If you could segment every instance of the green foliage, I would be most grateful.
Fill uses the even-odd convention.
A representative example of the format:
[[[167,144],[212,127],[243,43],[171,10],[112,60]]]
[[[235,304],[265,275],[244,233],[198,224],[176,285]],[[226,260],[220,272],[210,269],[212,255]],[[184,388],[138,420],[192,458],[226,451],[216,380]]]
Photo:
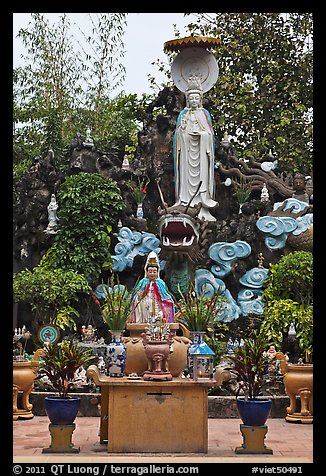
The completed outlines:
[[[265,384],[264,377],[268,372],[270,361],[269,357],[264,354],[267,346],[266,340],[261,336],[253,336],[246,339],[243,346],[236,349],[234,355],[229,355],[228,357],[234,365],[228,369],[236,375],[239,386],[237,390],[237,395],[242,391],[246,397],[251,400],[256,398],[260,395]]]
[[[138,100],[137,95],[121,93],[113,101],[109,96],[124,79],[125,69],[120,59],[125,55],[123,39],[127,13],[88,14],[88,18],[92,28],[92,35],[88,37],[79,29],[84,39],[83,44],[79,41],[78,30],[72,30],[67,14],[62,14],[57,22],[51,24],[42,13],[31,13],[31,21],[25,29],[21,29],[18,34],[26,50],[24,58],[25,66],[16,68],[13,75],[14,91],[13,120],[16,126],[14,130],[14,161],[18,162],[24,158],[31,158],[49,149],[53,149],[56,159],[56,164],[62,169],[66,151],[77,132],[84,133],[89,126],[92,130],[92,135],[97,147],[108,153],[123,153],[125,146],[133,146],[132,137],[138,130],[142,112],[144,108],[143,100]]]
[[[35,320],[52,323],[63,329],[66,327],[76,329],[76,324],[71,316],[78,316],[78,311],[71,305],[78,300],[80,293],[89,293],[91,290],[84,276],[74,271],[57,268],[51,269],[39,265],[32,270],[26,269],[14,274],[13,285],[13,292],[14,302],[24,301],[30,304],[32,310],[35,314]]]
[[[13,165],[13,177],[14,181],[17,181],[23,177],[29,170],[32,164],[32,161],[29,159],[24,159],[19,162]]]
[[[306,358],[307,354],[311,355],[313,350],[313,309],[311,305],[304,306],[290,299],[278,299],[278,300],[267,302],[264,307],[264,317],[261,324],[260,330],[260,334],[265,336],[269,343],[274,345],[281,351],[283,342],[287,335],[291,322],[295,327],[299,346],[302,352],[302,356]]]
[[[118,213],[123,209],[124,205],[115,182],[96,173],[79,173],[79,174],[67,177],[58,192],[58,201],[61,205],[58,210],[59,232],[56,236],[54,255],[52,259],[52,265],[67,269],[72,269],[84,275],[90,284],[97,281],[104,264],[109,268],[111,260],[109,249],[111,225],[118,219]]]
[[[210,14],[186,14],[196,16],[196,21],[187,25],[191,35],[218,37],[222,40],[216,51],[216,56],[219,66],[219,77],[215,86],[207,96],[211,102],[210,110],[218,118],[213,126],[221,138],[226,130],[235,139],[236,155],[241,156],[250,153],[256,158],[265,157],[270,148],[277,157],[280,167],[283,171],[309,173],[312,169],[312,100],[313,86],[312,13],[216,13]]]
[[[89,365],[94,358],[94,356],[91,350],[86,350],[77,345],[79,343],[72,340],[64,340],[61,342],[48,345],[44,350],[38,374],[38,379],[45,376],[48,377],[53,387],[59,394],[60,398],[66,398],[70,389],[73,385],[74,374],[79,367]]]
[[[140,123],[144,109],[142,101],[138,99],[137,94],[129,94],[121,93],[112,99],[104,98],[101,113],[101,119],[95,128],[95,117],[92,113],[91,120],[90,124],[94,124],[93,138],[96,145],[99,149],[112,152],[117,151],[121,154],[126,150],[132,154],[135,150],[135,144],[137,144],[137,134],[140,128]]]
[[[108,326],[110,330],[123,330],[128,319],[131,315],[132,305],[132,301],[131,297],[132,293],[128,291],[127,287],[121,285],[117,276],[112,275],[108,280],[108,285],[101,285],[101,294],[102,298],[100,298],[101,304],[101,313],[103,320]],[[93,293],[93,300],[95,295]],[[96,298],[95,302],[98,302]]]
[[[218,314],[222,309],[225,302],[224,297],[218,293],[210,298],[198,293],[194,284],[190,282],[185,293],[182,293],[179,285],[178,287],[180,298],[176,304],[181,316],[180,321],[187,327],[189,331],[206,331],[210,327],[214,328],[215,324],[214,320],[217,318]]]
[[[264,315],[260,329],[260,333],[266,336],[270,344],[274,344],[280,349],[289,329],[291,323],[295,324],[299,346],[302,352],[303,357],[307,358],[313,352],[313,256],[311,252],[303,251],[296,251],[284,256],[275,264],[270,266],[269,272],[264,284],[262,298],[264,302]]]
[[[240,205],[241,204],[245,203],[249,199],[251,192],[251,180],[248,180],[245,176],[241,175],[240,179],[237,181],[238,180],[233,180],[234,191],[233,194],[237,199]]]
[[[268,275],[265,281],[264,286],[263,299],[266,301],[281,299],[291,299],[303,305],[310,305],[313,300],[313,256],[312,252],[306,251],[295,251],[284,256],[275,264],[270,266]]]
[[[68,18],[64,13],[56,24],[52,26],[41,13],[31,13],[32,20],[25,29],[21,29],[18,34],[22,40],[27,52],[24,58],[27,66],[17,68],[14,72],[14,122],[23,124],[23,130],[17,129],[17,134],[14,135],[14,141],[17,151],[22,147],[30,158],[35,150],[36,142],[39,150],[52,148],[57,156],[61,149],[65,131],[68,132],[70,110],[77,106],[77,97],[81,93],[80,56],[74,52],[72,39],[68,34],[70,26]]]
[[[128,181],[127,184],[130,190],[133,197],[137,204],[142,203],[144,202],[146,195],[147,191],[147,187],[150,181],[147,176],[143,179],[137,176],[137,183],[131,180]]]

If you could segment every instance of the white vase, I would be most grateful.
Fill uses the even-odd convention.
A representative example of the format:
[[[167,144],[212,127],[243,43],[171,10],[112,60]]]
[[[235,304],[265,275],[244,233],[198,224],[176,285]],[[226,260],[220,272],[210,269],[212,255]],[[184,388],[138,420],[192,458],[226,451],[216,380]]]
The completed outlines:
[[[143,205],[144,204],[141,203],[137,204],[137,208],[136,215],[137,218],[143,218],[144,214],[143,209]]]
[[[111,377],[123,377],[126,364],[126,346],[123,341],[123,331],[110,331],[112,338],[111,342],[107,346],[107,374]]]

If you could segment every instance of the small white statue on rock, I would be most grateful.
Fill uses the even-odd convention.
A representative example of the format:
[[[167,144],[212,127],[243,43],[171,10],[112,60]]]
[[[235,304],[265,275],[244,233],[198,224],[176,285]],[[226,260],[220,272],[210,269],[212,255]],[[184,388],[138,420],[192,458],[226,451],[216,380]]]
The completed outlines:
[[[266,183],[264,183],[262,188],[261,193],[260,199],[262,202],[266,202],[269,201],[269,194],[268,189],[266,185]]]
[[[57,205],[55,194],[53,194],[52,193],[50,202],[47,208],[48,212],[48,220],[49,220],[46,232],[49,233],[55,233],[55,228],[57,224],[58,219],[57,215],[58,203]]]

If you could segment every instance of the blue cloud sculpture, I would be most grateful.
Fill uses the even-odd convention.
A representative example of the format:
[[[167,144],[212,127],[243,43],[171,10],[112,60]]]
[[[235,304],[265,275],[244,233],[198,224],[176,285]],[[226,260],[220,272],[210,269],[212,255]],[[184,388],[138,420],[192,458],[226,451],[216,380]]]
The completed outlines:
[[[217,313],[216,321],[230,322],[234,320],[239,318],[241,311],[235,300],[232,296],[230,292],[226,287],[225,283],[219,278],[215,278],[213,274],[207,269],[198,269],[195,273],[195,284],[197,293],[206,297],[213,297],[215,293],[220,293],[225,299],[225,303],[222,310]]]
[[[251,246],[245,241],[238,240],[232,243],[224,242],[218,242],[211,245],[208,251],[208,254],[211,259],[217,263],[211,267],[211,270],[214,275],[220,278],[222,278],[229,274],[232,268],[233,263],[234,263],[240,258],[245,258],[249,256],[251,252]]]
[[[144,256],[153,251],[157,254],[159,254],[161,250],[160,246],[160,241],[153,233],[133,231],[126,227],[122,227],[117,236],[119,243],[117,243],[114,249],[115,255],[112,255],[112,268],[113,272],[121,272],[128,268],[132,268],[135,256],[139,255]]]

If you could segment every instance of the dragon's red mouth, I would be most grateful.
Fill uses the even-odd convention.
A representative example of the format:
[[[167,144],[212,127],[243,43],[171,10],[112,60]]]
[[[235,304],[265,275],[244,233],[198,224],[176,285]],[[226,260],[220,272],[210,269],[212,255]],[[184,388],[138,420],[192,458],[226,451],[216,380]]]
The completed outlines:
[[[164,247],[173,248],[181,248],[188,247],[192,245],[198,241],[198,233],[194,227],[191,221],[188,216],[182,215],[177,216],[169,215],[165,215],[160,222],[160,229],[161,233],[162,243]]]

